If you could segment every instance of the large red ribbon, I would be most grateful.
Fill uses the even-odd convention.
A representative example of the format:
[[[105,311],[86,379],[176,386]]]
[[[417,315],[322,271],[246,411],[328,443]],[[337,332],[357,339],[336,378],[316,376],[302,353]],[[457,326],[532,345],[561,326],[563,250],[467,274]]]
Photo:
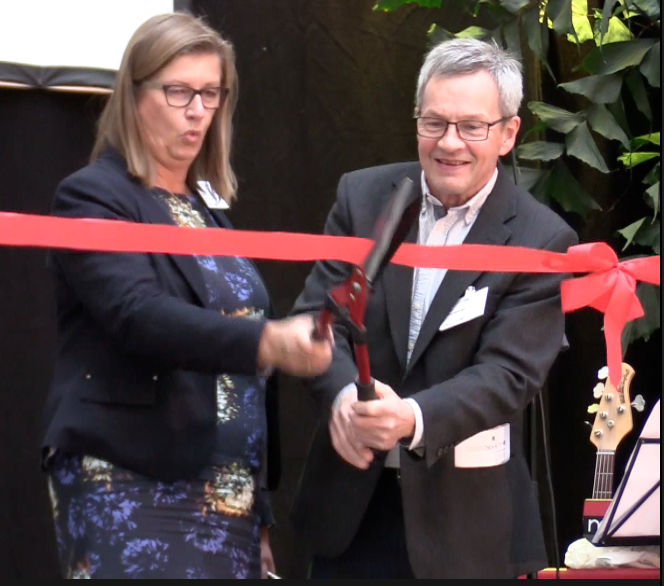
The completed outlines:
[[[571,262],[581,266],[590,258],[595,266],[593,273],[582,277],[563,281],[561,285],[562,308],[565,313],[587,306],[592,307],[604,314],[604,332],[607,349],[607,360],[609,371],[609,377],[617,388],[622,375],[622,355],[620,337],[625,326],[628,322],[643,316],[644,312],[635,292],[637,280],[659,285],[661,276],[660,257],[656,256],[637,258],[621,262],[612,248],[604,242],[578,245],[569,249],[567,255]]]
[[[238,255],[256,259],[290,261],[336,260],[359,264],[373,244],[368,239],[296,233],[216,229],[184,228],[176,226],[133,223],[113,220],[60,218],[49,216],[0,212],[0,245],[103,251],[214,255]],[[461,245],[430,247],[403,243],[392,259],[394,263],[413,267],[444,268],[452,270],[477,270],[489,272],[591,273],[585,276],[564,280],[561,287],[562,310],[567,313],[586,306],[592,307],[603,313],[609,375],[612,381],[620,381],[622,356],[620,337],[626,323],[643,315],[643,310],[635,292],[637,280],[660,285],[660,255],[620,261],[609,244],[599,242],[573,246],[565,254],[520,247],[465,244]]]

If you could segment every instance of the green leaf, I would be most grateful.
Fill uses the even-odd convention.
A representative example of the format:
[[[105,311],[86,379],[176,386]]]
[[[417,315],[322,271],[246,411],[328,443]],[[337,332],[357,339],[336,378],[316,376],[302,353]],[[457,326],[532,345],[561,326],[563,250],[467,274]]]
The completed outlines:
[[[660,190],[661,186],[659,181],[651,186],[644,192],[644,200],[651,209],[653,209],[655,217],[659,214],[660,210]]]
[[[639,65],[646,54],[657,41],[656,39],[638,39],[634,40],[612,43],[593,49],[583,61],[580,66],[581,69],[592,74],[608,74],[618,72],[630,67]]]
[[[512,14],[516,14],[518,12],[523,8],[527,6],[531,3],[531,0],[500,0],[500,5]]]
[[[573,131],[566,135],[566,148],[567,154],[580,160],[603,173],[608,173],[609,170],[588,128],[587,123],[584,122],[575,128]]]
[[[553,29],[558,35],[575,34],[575,31],[572,20],[572,3],[568,0],[548,0],[546,7],[546,15],[551,19]]]
[[[534,124],[524,133],[521,139],[521,143],[527,142],[524,140],[532,135],[536,138],[540,136],[547,131],[547,126],[540,120],[536,120]]]
[[[600,27],[600,43],[603,42],[605,36],[609,28],[609,22],[613,13],[613,9],[618,0],[605,0],[601,18]]]
[[[587,0],[572,0],[571,3],[572,19],[574,30],[576,35],[568,35],[567,39],[571,42],[577,42],[577,44],[581,44],[594,38],[592,26],[588,17],[588,4]]]
[[[661,166],[659,161],[651,170],[644,179],[643,183],[647,185],[653,185],[660,181],[660,177],[661,173],[660,172]]]
[[[660,239],[661,235],[660,230],[660,222],[656,219],[654,222],[646,224],[642,229],[638,231],[634,239],[635,242],[639,245],[652,248],[656,254],[660,254]]]
[[[637,233],[646,221],[647,218],[644,217],[637,221],[624,228],[617,231],[617,233],[621,235],[625,238],[626,242],[622,250],[624,251],[633,241]]]
[[[517,19],[510,19],[503,27],[503,36],[509,51],[513,55],[521,62],[523,58],[521,48],[519,25]]]
[[[434,24],[428,32],[428,43],[429,47],[433,47],[441,42],[453,39],[455,35],[451,32],[446,30],[439,26]]]
[[[606,104],[607,109],[608,109],[617,122],[626,133],[630,133],[630,127],[625,110],[625,105],[623,99],[619,99],[614,102]]]
[[[596,104],[588,110],[588,121],[592,129],[599,134],[610,140],[619,140],[626,149],[630,148],[629,138],[606,107],[601,104]]]
[[[660,153],[646,152],[635,152],[631,153],[627,153],[618,157],[618,161],[620,161],[627,168],[632,168],[638,165],[654,158],[660,157]]]
[[[528,191],[540,202],[550,207],[552,198],[551,197],[548,188],[552,171],[551,168],[547,170],[543,171],[540,177],[536,182]]]
[[[549,45],[549,32],[547,26],[540,24],[539,7],[539,3],[536,3],[523,13],[524,28],[527,36],[528,45],[539,60],[546,68],[551,78],[555,80],[555,76],[547,60],[547,56]]]
[[[630,0],[630,4],[636,6],[636,10],[640,11],[647,16],[653,21],[659,20],[661,12],[660,0]]]
[[[644,310],[644,316],[627,323],[621,335],[621,346],[623,353],[623,358],[630,343],[642,338],[647,342],[651,335],[661,327],[660,300],[661,294],[660,287],[646,282],[638,282],[636,286],[636,294]]]
[[[481,8],[485,8],[494,18],[495,23],[496,21],[511,17],[511,13],[503,7],[496,3],[495,0],[479,0],[474,7],[472,14],[476,18],[480,15]]]
[[[536,169],[528,167],[517,166],[517,180],[514,179],[513,165],[504,164],[503,168],[513,182],[532,194],[537,200],[546,205],[550,205],[550,199],[546,191],[546,184],[551,173],[551,169]]]
[[[619,98],[623,82],[623,74],[618,73],[607,75],[593,75],[570,82],[560,84],[557,86],[571,93],[582,95],[586,97],[593,102],[598,103],[613,103]]]
[[[556,200],[565,211],[576,213],[585,218],[588,213],[593,210],[601,211],[601,206],[585,191],[572,174],[567,166],[563,161],[559,159],[554,166],[549,176],[545,187],[547,191],[549,198]]]
[[[536,141],[520,145],[517,149],[516,153],[518,158],[528,160],[538,160],[547,161],[559,158],[564,152],[564,145],[558,143],[554,143],[542,141]]]
[[[643,79],[638,70],[635,69],[626,76],[625,81],[637,107],[646,117],[650,122],[653,119],[647,91]]]
[[[545,123],[547,127],[559,132],[566,134],[570,132],[581,123],[585,121],[586,116],[576,113],[572,113],[566,110],[541,102],[533,101],[528,104],[529,110]]]
[[[598,45],[605,44],[628,41],[634,40],[634,35],[621,19],[617,17],[612,17],[609,21],[608,32],[601,38],[600,32],[596,33],[595,40]]]
[[[655,88],[659,88],[661,85],[661,43],[657,42],[647,53],[640,66],[640,71],[647,80],[650,85]]]
[[[661,132],[655,132],[644,135],[638,136],[633,138],[631,142],[634,148],[638,148],[646,144],[654,144],[660,147],[661,143]]]
[[[442,0],[377,0],[373,7],[373,11],[383,11],[387,12],[394,11],[403,6],[409,4],[416,4],[422,7],[429,8],[440,8]]]
[[[470,38],[483,39],[489,34],[489,30],[476,26],[471,26],[454,35],[458,38]]]
[[[535,169],[527,167],[517,166],[516,170],[517,172],[517,177],[515,181],[514,176],[514,168],[510,165],[502,165],[505,171],[514,182],[525,190],[530,192],[546,173],[546,172],[539,169]]]

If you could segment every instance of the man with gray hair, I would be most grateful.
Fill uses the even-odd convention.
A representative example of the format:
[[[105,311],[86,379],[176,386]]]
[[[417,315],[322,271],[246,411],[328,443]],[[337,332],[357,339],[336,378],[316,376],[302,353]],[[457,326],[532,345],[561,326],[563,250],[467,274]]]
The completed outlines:
[[[558,274],[508,273],[415,268],[389,264],[374,284],[366,311],[367,344],[377,400],[358,401],[351,334],[343,324],[335,324],[336,349],[330,370],[307,383],[319,410],[320,418],[295,499],[291,519],[313,554],[311,576],[341,578],[515,578],[547,566],[539,509],[523,448],[524,410],[542,388],[565,335]],[[408,176],[420,191],[420,213],[406,241],[428,246],[471,244],[523,247],[562,252],[578,242],[577,235],[561,218],[514,183],[498,162],[513,149],[520,125],[519,110],[523,96],[521,64],[498,46],[474,39],[455,39],[438,44],[427,54],[418,79],[415,114],[419,161],[386,165],[347,173],[339,181],[337,199],[327,219],[325,234],[371,238],[373,225],[395,186]],[[348,279],[348,264],[323,261],[315,265],[292,311],[313,312],[323,305],[327,290]]]

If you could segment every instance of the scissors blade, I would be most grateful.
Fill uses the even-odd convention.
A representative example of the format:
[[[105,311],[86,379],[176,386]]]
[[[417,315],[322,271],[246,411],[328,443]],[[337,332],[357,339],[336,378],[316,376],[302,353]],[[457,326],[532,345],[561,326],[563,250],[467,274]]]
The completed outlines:
[[[378,277],[405,239],[419,211],[419,202],[413,181],[406,177],[393,193],[382,211],[373,228],[373,235],[374,245],[363,261],[362,265],[368,284],[373,283]]]

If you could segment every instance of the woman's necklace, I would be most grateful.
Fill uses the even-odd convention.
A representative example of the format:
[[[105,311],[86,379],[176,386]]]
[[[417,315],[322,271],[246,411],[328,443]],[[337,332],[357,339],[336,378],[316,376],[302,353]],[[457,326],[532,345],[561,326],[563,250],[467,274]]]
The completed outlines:
[[[203,216],[198,211],[194,209],[188,195],[177,195],[169,190],[162,188],[158,188],[167,194],[162,198],[168,207],[172,217],[179,226],[200,228],[206,226]]]

